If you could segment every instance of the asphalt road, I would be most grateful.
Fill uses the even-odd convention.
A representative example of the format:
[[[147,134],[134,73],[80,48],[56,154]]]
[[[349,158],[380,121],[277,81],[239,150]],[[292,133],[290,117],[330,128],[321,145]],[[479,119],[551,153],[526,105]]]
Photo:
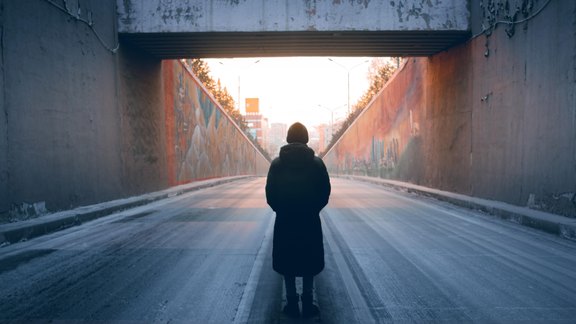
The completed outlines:
[[[274,215],[264,202],[264,178],[242,180],[168,199],[119,213],[79,226],[24,242],[0,248],[0,322],[213,323],[299,323],[282,316],[283,290],[281,277],[271,270],[271,238]],[[445,322],[576,322],[576,243],[433,200],[405,193],[393,192],[375,185],[332,178],[333,192],[329,205],[322,213],[327,268],[316,278],[315,297],[321,309],[321,318],[308,319],[308,323]]]

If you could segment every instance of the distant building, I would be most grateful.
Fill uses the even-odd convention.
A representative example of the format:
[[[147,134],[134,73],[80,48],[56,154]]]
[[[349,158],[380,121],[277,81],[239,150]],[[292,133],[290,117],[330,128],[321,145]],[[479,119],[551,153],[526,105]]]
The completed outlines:
[[[333,125],[322,124],[316,127],[318,134],[318,147],[319,151],[317,152],[322,152],[326,153],[326,149],[327,149],[332,140],[333,135],[342,127],[345,120],[344,118],[335,120]]]
[[[326,148],[327,148],[329,143],[332,136],[330,133],[331,128],[329,125],[325,124],[321,124],[316,127],[318,134],[318,153],[323,152],[325,152]]]
[[[307,145],[314,150],[314,151],[317,155],[320,151],[319,150],[320,146],[319,139],[319,133],[317,129],[318,128],[313,127],[308,129],[309,139],[309,140]]]
[[[244,117],[248,127],[248,131],[251,136],[260,144],[262,148],[266,149],[268,145],[268,121],[259,111],[259,98],[246,98],[245,101],[246,113]]]
[[[278,156],[280,148],[284,145],[286,145],[287,125],[282,123],[272,123],[270,126],[268,135],[268,146],[267,148],[270,155],[273,158]]]

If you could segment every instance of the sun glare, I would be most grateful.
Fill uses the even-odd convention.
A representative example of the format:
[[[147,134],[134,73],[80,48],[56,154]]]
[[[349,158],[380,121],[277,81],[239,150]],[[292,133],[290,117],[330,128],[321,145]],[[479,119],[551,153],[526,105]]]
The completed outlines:
[[[370,58],[362,57],[351,58],[347,57],[294,57],[260,58],[215,59],[205,59],[209,66],[213,79],[219,80],[222,84],[240,105],[240,112],[245,113],[245,98],[259,98],[260,113],[271,123],[281,123],[290,124],[296,121],[300,121],[308,127],[331,123],[345,118],[347,114],[348,101],[353,105],[368,87],[369,83],[367,75],[370,64]]]

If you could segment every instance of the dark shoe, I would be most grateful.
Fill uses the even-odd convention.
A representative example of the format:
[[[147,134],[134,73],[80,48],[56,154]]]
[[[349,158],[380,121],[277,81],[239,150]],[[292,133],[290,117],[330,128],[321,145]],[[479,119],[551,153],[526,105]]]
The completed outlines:
[[[302,317],[304,318],[308,318],[316,316],[319,314],[319,309],[315,304],[314,306],[312,296],[304,296],[304,294],[301,298],[302,302]]]
[[[299,318],[300,316],[300,312],[298,302],[298,297],[297,295],[295,296],[287,296],[287,303],[284,307],[283,309],[283,313],[292,318]]]

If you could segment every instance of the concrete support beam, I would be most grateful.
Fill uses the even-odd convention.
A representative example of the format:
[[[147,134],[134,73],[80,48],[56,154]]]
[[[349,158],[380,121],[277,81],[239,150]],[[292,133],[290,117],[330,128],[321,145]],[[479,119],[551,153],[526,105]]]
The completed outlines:
[[[124,33],[179,33],[202,32],[292,32],[317,31],[467,31],[469,27],[469,14],[467,1],[458,0],[436,1],[405,0],[391,1],[373,1],[367,0],[359,1],[341,0],[299,1],[277,0],[233,0],[223,1],[201,0],[149,1],[131,0],[118,0],[119,22],[119,32]]]
[[[119,31],[123,39],[133,43],[160,58],[199,57],[293,56],[425,56],[437,53],[469,37],[469,11],[467,1],[451,0],[433,2],[416,0],[380,1],[322,0],[306,1],[270,0],[239,0],[221,1],[199,0],[149,1],[117,0]]]

